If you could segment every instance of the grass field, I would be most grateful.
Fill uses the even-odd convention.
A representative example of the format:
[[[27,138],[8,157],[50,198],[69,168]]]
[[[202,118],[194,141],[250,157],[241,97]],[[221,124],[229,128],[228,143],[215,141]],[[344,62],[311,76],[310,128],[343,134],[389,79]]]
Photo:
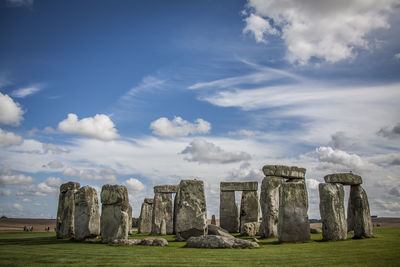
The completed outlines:
[[[400,266],[400,227],[379,227],[374,229],[375,238],[358,240],[349,239],[345,241],[331,242],[321,242],[321,234],[311,234],[312,242],[297,244],[279,244],[276,239],[259,240],[260,248],[252,249],[200,249],[184,248],[185,242],[174,242],[174,236],[165,236],[169,243],[169,247],[121,246],[109,245],[98,243],[81,243],[68,240],[57,240],[54,233],[38,232],[0,232],[0,266],[43,266],[47,265],[88,266],[130,266],[134,265],[151,266],[255,266],[259,265],[278,266]],[[147,235],[134,235],[129,238],[140,238],[147,237]]]

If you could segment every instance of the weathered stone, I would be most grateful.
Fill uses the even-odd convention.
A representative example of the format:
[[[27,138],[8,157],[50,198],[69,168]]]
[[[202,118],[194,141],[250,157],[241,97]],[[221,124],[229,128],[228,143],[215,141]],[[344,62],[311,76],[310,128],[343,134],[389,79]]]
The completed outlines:
[[[111,244],[118,245],[136,245],[140,244],[142,240],[140,239],[116,239],[111,241]]]
[[[179,185],[159,185],[154,187],[154,193],[177,193],[178,189],[179,189]]]
[[[353,205],[351,205],[350,198],[349,199],[348,203],[347,216],[347,229],[348,233],[352,231],[354,232],[354,216]]]
[[[80,185],[79,183],[71,182],[60,185],[60,191],[59,198],[57,215],[56,224],[56,238],[73,238],[75,233],[74,228],[74,221],[75,205],[74,196],[75,192],[79,189]]]
[[[153,205],[152,224],[151,233],[154,235],[158,235],[162,234],[161,231],[161,225],[163,220],[165,220],[166,226],[166,234],[173,234],[173,212],[172,193],[155,193]]]
[[[221,182],[220,185],[220,190],[223,191],[257,191],[258,189],[258,182]]]
[[[240,210],[240,221],[241,229],[242,231],[242,227],[245,223],[252,222],[258,222],[260,217],[260,206],[257,191],[243,191],[242,194]]]
[[[263,167],[263,171],[266,177],[267,176],[272,176],[281,177],[289,179],[304,179],[305,177],[306,170],[305,168],[301,168],[294,166],[274,165],[266,165]]]
[[[267,238],[274,238],[278,236],[278,230],[279,208],[279,196],[280,188],[281,184],[285,182],[283,178],[272,176],[268,176],[263,179],[261,187],[261,191],[260,200],[262,214],[261,235]]]
[[[239,216],[238,207],[235,201],[235,192],[233,191],[221,191],[220,194],[220,225],[221,227],[229,232],[234,232],[232,233],[238,232],[239,228]]]
[[[167,233],[166,222],[164,218],[161,223],[160,232],[161,235],[166,235]]]
[[[359,185],[351,185],[349,204],[351,208],[354,226],[354,238],[368,238],[373,237],[373,226],[370,214],[369,204],[367,195],[364,189]]]
[[[278,224],[278,237],[280,242],[302,242],[310,240],[310,226],[307,213],[308,209],[308,196],[305,182],[303,180],[299,182],[287,182],[282,184],[280,188],[280,204]]]
[[[255,236],[259,233],[260,223],[261,222],[248,222],[250,223],[246,223],[242,226],[241,233],[242,236]]]
[[[215,215],[212,215],[211,223],[212,225],[216,225],[216,222]]]
[[[176,212],[176,226],[175,232],[178,240],[185,240],[192,236],[196,236],[205,235],[207,231],[206,205],[204,189],[204,185],[203,181],[197,180],[181,180],[176,198],[177,199],[175,208]]]
[[[112,241],[116,239],[120,240],[124,240],[128,238],[129,224],[129,214],[128,216],[129,208],[128,193],[125,186],[113,185],[107,185],[102,186],[101,199],[102,204],[101,225],[101,235],[103,243],[107,243]]]
[[[247,240],[243,240],[238,238],[232,238],[223,236],[211,235],[208,235],[204,236],[191,237],[187,240],[187,244],[186,246],[190,248],[250,248],[259,247],[259,246],[256,242],[252,242]]]
[[[143,238],[139,244],[139,245],[152,246],[168,246],[168,241],[166,239],[162,238]]]
[[[320,207],[320,212],[322,223],[322,232],[323,240],[342,240],[347,238],[347,225],[345,216],[344,203],[344,192],[343,185],[339,184],[319,183]]]
[[[228,231],[222,228],[215,225],[208,225],[208,235],[215,235],[228,237],[233,238],[235,237],[228,233]]]
[[[321,233],[322,232],[320,228],[310,228],[310,233],[314,234]]]
[[[99,205],[97,193],[95,189],[89,186],[86,186],[81,188],[75,192],[75,197],[74,226],[75,234],[74,238],[77,240],[82,240],[96,238],[100,233],[100,218]]]
[[[362,184],[362,180],[361,176],[356,175],[352,173],[337,173],[335,174],[326,175],[324,178],[324,179],[326,183],[339,183],[345,185],[357,185]]]
[[[128,235],[132,235],[132,214],[133,210],[131,205],[129,203],[128,210]]]
[[[153,199],[151,199],[151,200],[146,198],[144,201],[144,202],[141,207],[141,211],[139,219],[138,232],[139,233],[150,233],[152,228],[152,223],[153,203]]]

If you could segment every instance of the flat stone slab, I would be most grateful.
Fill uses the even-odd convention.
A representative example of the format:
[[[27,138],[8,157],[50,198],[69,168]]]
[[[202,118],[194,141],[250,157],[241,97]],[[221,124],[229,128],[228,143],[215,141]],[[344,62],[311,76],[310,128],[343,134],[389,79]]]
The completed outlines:
[[[111,244],[118,245],[135,245],[154,246],[168,246],[168,242],[166,239],[162,238],[146,238],[142,239],[126,239],[128,240],[122,239],[116,239],[111,242]]]
[[[356,175],[352,173],[337,173],[335,174],[326,175],[324,178],[324,179],[326,183],[339,183],[345,185],[358,185],[362,184],[362,180],[361,176]]]
[[[258,182],[221,182],[220,185],[220,190],[223,191],[257,191],[258,189]]]
[[[179,185],[159,185],[154,187],[154,193],[177,193],[179,188]]]
[[[295,166],[275,165],[265,165],[262,170],[266,176],[274,176],[281,177],[289,179],[305,179],[305,177],[306,169]]]
[[[259,246],[256,242],[252,242],[250,241],[237,238],[232,238],[223,236],[211,235],[207,235],[203,236],[191,237],[187,240],[187,244],[186,246],[190,248],[250,248],[259,247]]]
[[[154,200],[153,198],[146,198],[145,197],[144,202],[148,204],[153,204]]]

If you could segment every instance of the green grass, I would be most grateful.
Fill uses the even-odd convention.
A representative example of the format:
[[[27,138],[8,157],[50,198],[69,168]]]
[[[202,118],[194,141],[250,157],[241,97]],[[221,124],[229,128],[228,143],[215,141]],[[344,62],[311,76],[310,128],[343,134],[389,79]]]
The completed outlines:
[[[81,243],[68,240],[57,240],[54,233],[38,232],[0,232],[0,266],[43,266],[47,265],[88,266],[130,266],[134,265],[153,266],[253,266],[261,265],[276,266],[376,266],[400,266],[400,227],[381,227],[374,229],[375,238],[358,240],[349,239],[345,241],[331,242],[321,242],[321,234],[312,234],[312,241],[307,243],[293,244],[279,244],[276,239],[259,240],[260,248],[252,249],[200,249],[184,248],[185,242],[174,242],[174,236],[164,236],[169,242],[169,247],[121,246],[109,245],[98,243]],[[148,236],[141,234],[132,236],[129,238],[143,238]]]

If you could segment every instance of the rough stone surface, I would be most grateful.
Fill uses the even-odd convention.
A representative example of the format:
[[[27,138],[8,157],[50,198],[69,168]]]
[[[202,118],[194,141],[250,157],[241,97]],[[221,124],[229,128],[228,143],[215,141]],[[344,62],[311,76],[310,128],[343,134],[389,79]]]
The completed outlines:
[[[248,222],[250,223],[246,223],[242,226],[241,233],[242,236],[255,236],[259,233],[260,223],[261,222]]]
[[[228,231],[222,228],[215,225],[208,225],[208,235],[214,235],[223,236],[227,237],[234,238],[234,236],[230,234],[229,233]]]
[[[238,207],[235,201],[235,192],[233,191],[221,191],[220,194],[220,225],[221,227],[229,232],[233,232],[234,233],[239,231],[239,216]]]
[[[166,222],[164,218],[161,223],[160,232],[161,235],[166,235],[167,233],[167,231]]]
[[[240,210],[240,222],[241,228],[240,228],[242,231],[242,227],[245,223],[252,222],[258,222],[260,217],[260,206],[257,191],[243,191],[242,194]]]
[[[257,191],[258,189],[258,182],[221,182],[220,185],[220,190],[223,191]]]
[[[256,242],[252,242],[247,240],[243,240],[238,238],[231,238],[223,236],[211,235],[207,235],[205,236],[191,237],[187,240],[187,244],[186,246],[190,248],[250,248],[259,247],[259,246]]]
[[[373,226],[370,214],[369,204],[367,195],[364,189],[359,185],[351,185],[349,204],[351,208],[354,226],[354,238],[368,238],[373,237]]]
[[[128,210],[128,235],[132,235],[132,215],[133,209],[131,205],[129,203]]]
[[[113,185],[107,185],[102,186],[101,199],[102,204],[101,225],[101,230],[102,242],[105,243],[111,242],[116,239],[119,240],[123,240],[127,239],[128,235],[129,227],[129,214],[128,216],[129,208],[128,193],[125,186]]]
[[[262,216],[261,233],[262,236],[268,238],[273,238],[278,237],[278,230],[279,208],[279,196],[280,188],[281,184],[285,182],[283,178],[272,176],[268,176],[263,179],[261,187],[261,193],[260,197]]]
[[[324,179],[326,183],[339,183],[345,185],[357,185],[362,184],[362,180],[361,176],[356,175],[351,173],[337,173],[335,174],[326,175],[324,178]]]
[[[216,222],[215,215],[212,215],[211,223],[212,225],[216,225]]]
[[[59,198],[57,215],[56,224],[56,238],[73,238],[75,233],[74,228],[74,221],[75,205],[74,196],[75,192],[79,189],[80,185],[79,183],[71,182],[60,185],[60,191]]]
[[[204,185],[203,181],[197,180],[181,180],[178,192],[176,196],[176,219],[175,232],[178,240],[185,240],[192,236],[196,236],[205,235],[207,232],[206,203],[204,189]]]
[[[347,216],[347,229],[348,233],[352,231],[354,231],[354,216],[353,205],[351,205],[350,198],[349,199],[348,203]]]
[[[74,222],[74,226],[75,234],[74,238],[77,240],[82,240],[96,238],[100,233],[100,218],[99,205],[97,193],[94,187],[86,186],[81,188],[75,192],[75,201]]]
[[[177,193],[178,189],[179,189],[179,185],[159,185],[154,187],[154,193]]]
[[[278,237],[280,242],[302,242],[310,240],[310,226],[307,213],[308,209],[308,196],[305,182],[303,180],[299,182],[286,182],[281,185],[280,190],[280,204],[278,224]]]
[[[151,203],[147,197],[144,201],[144,202],[141,207],[141,211],[139,219],[138,232],[139,233],[150,233],[152,228],[152,223],[153,203],[153,199],[151,199]]]
[[[344,201],[344,192],[343,185],[339,184],[319,183],[320,207],[320,212],[322,223],[322,232],[323,240],[342,240],[347,238],[347,225],[345,216]]]
[[[266,177],[267,176],[274,176],[281,177],[289,179],[304,179],[305,177],[306,170],[305,168],[301,168],[294,166],[274,165],[266,165],[263,167],[263,171]]]
[[[161,225],[163,220],[165,220],[166,226],[166,234],[173,234],[173,210],[172,193],[155,193],[153,205],[152,224],[151,233],[157,235],[161,235]]]
[[[152,246],[168,246],[168,241],[166,239],[162,238],[143,238],[139,244],[139,245]]]
[[[139,243],[143,240],[139,239],[116,239],[111,241],[111,244],[120,245],[136,245],[141,244]]]

